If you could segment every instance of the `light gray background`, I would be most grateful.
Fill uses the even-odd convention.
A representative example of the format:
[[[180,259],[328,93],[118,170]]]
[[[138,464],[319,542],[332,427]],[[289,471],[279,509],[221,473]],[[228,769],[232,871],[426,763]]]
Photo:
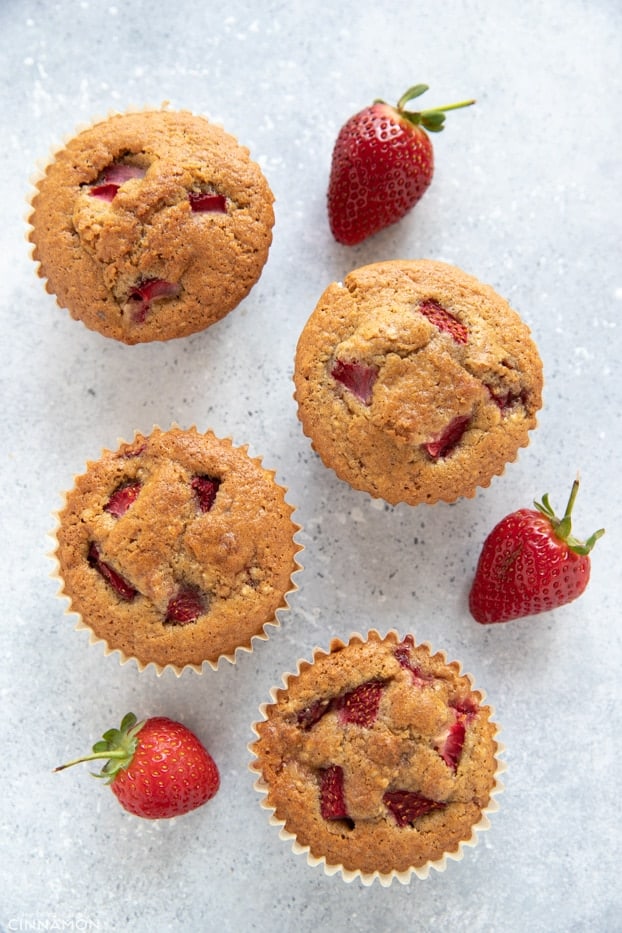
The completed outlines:
[[[2,785],[0,791],[0,927],[5,931],[32,929],[287,931],[512,931],[620,931],[620,561],[620,310],[622,306],[620,121],[622,12],[618,0],[448,0],[444,2],[252,2],[1,0],[0,34],[3,135],[0,149],[2,366],[1,373],[3,614],[0,628]],[[481,844],[441,874],[403,886],[365,888],[309,868],[267,823],[248,768],[251,723],[273,684],[316,646],[370,627],[410,632],[462,661],[495,708],[507,749],[506,792]],[[474,500],[417,509],[385,506],[341,484],[314,456],[297,423],[291,379],[296,338],[326,284],[365,262],[397,257],[433,257],[456,263],[505,295],[533,329],[546,370],[545,404],[529,449]],[[48,535],[63,492],[101,448],[172,421],[215,430],[263,456],[298,507],[305,570],[284,625],[233,665],[178,679],[120,664],[75,630],[50,575]],[[34,166],[81,123],[129,105],[159,105],[164,99],[219,121],[245,144],[261,164],[276,194],[275,242],[262,278],[244,304],[208,332],[167,344],[126,348],[88,331],[58,308],[37,279],[25,239],[25,203]],[[437,169],[431,189],[408,219],[353,250],[332,241],[324,210],[332,143],[343,120],[378,96],[395,101],[411,83],[430,83],[429,107],[475,95],[476,107],[448,116],[446,132],[435,138]],[[482,540],[500,517],[548,491],[561,509],[577,470],[582,478],[574,528],[582,536],[604,523],[609,531],[594,551],[592,581],[581,601],[548,615],[486,629],[469,617],[465,599]],[[54,776],[50,769],[91,744],[126,711],[177,716],[200,734],[221,766],[222,788],[211,804],[175,822],[149,823],[128,816],[85,768]]]

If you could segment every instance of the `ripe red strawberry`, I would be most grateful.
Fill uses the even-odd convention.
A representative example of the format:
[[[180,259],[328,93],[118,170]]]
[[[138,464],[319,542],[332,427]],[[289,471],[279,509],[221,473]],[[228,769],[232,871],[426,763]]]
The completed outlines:
[[[54,769],[59,771],[81,762],[102,759],[108,759],[97,777],[104,778],[124,809],[137,816],[148,819],[168,818],[184,814],[202,805],[214,796],[220,785],[219,773],[215,762],[195,735],[183,725],[164,717],[154,717],[138,723],[134,714],[129,713],[123,718],[120,728],[107,731],[101,740],[96,742],[91,753]]]
[[[393,107],[380,100],[351,117],[340,130],[333,151],[328,193],[328,214],[331,230],[336,240],[346,245],[354,245],[401,219],[420,200],[432,181],[434,164],[432,143],[426,131],[439,132],[444,128],[445,112],[474,104],[472,100],[418,112],[405,109],[407,103],[425,92],[429,86],[420,84],[410,88]]]
[[[494,527],[483,546],[469,598],[469,607],[472,615],[479,623],[496,623],[544,612],[564,605],[576,599],[584,592],[590,577],[590,552],[598,538],[604,534],[604,529],[595,532],[584,543],[571,536],[571,515],[580,482],[575,480],[563,518],[558,520],[550,505],[548,495],[543,496],[542,503],[534,503],[537,510],[522,509],[510,514]]]

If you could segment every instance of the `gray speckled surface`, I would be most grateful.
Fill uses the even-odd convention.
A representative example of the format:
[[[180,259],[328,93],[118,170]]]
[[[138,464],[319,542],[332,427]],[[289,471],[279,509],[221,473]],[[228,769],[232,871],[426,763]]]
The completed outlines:
[[[2,561],[5,599],[0,638],[3,771],[0,799],[0,929],[289,931],[467,930],[540,933],[620,930],[620,560],[620,311],[622,307],[620,131],[622,11],[617,0],[527,0],[378,3],[196,3],[3,0],[0,11],[3,142],[0,152],[2,315]],[[316,646],[371,626],[410,632],[462,661],[495,708],[507,749],[506,789],[489,831],[463,861],[408,886],[351,885],[307,866],[268,824],[247,770],[251,723],[273,684]],[[539,345],[546,371],[545,406],[529,449],[474,500],[430,509],[389,508],[349,489],[321,466],[298,428],[290,377],[296,338],[324,286],[358,264],[399,256],[445,258],[490,283],[522,313]],[[74,628],[55,592],[47,536],[64,489],[102,447],[172,421],[212,428],[264,457],[298,506],[306,567],[282,628],[233,665],[178,679],[120,665]],[[245,303],[210,330],[180,342],[131,348],[115,345],[71,320],[42,289],[25,243],[25,202],[34,165],[79,125],[112,109],[167,101],[206,114],[237,135],[263,167],[277,197],[275,239],[264,275]],[[429,105],[474,95],[478,106],[451,116],[436,145],[437,169],[432,188],[408,219],[353,250],[333,243],[325,218],[325,191],[332,143],[342,121],[378,95],[393,100],[417,80],[430,83]],[[583,480],[574,523],[579,534],[609,528],[594,554],[592,582],[582,600],[546,616],[491,628],[476,626],[466,610],[466,595],[482,539],[501,516],[549,490],[561,507],[577,469]],[[209,805],[177,821],[152,824],[127,816],[85,769],[53,776],[51,768],[86,747],[128,710],[177,716],[201,734],[221,767],[222,790]]]

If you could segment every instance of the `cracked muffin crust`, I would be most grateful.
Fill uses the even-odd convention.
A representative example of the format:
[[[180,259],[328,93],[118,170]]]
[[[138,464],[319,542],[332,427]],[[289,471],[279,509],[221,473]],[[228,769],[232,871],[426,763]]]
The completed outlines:
[[[487,486],[529,441],[528,432],[536,426],[536,414],[542,403],[542,364],[529,330],[515,311],[493,289],[449,264],[428,260],[378,262],[352,271],[342,283],[332,283],[324,292],[299,337],[295,362],[295,397],[303,430],[326,466],[353,487],[392,503],[427,504],[473,496],[477,486]]]
[[[277,623],[277,610],[287,607],[286,595],[295,588],[290,579],[299,566],[294,555],[302,548],[292,540],[299,527],[292,520],[293,507],[285,502],[285,490],[275,483],[274,474],[248,455],[246,447],[236,448],[212,434],[174,428],[166,432],[156,429],[147,437],[137,433],[132,443],[123,443],[116,452],[104,451],[99,461],[89,462],[85,473],[77,478],[59,515],[56,553],[63,594],[88,628],[111,649],[145,664],[199,667],[205,660],[215,667],[220,656],[232,658],[237,647],[250,648],[253,636],[265,637],[264,625]]]
[[[316,652],[312,662],[300,662],[297,673],[284,678],[284,687],[272,691],[273,702],[262,707],[264,719],[253,727],[258,739],[249,747],[255,757],[250,767],[260,775],[256,787],[266,794],[264,804],[311,855],[354,872],[390,874],[424,866],[458,850],[471,839],[498,785],[496,726],[490,719],[491,711],[456,661],[449,664],[442,653],[432,654],[427,645],[416,645],[411,635],[401,639],[395,631],[383,637],[371,630],[366,640],[354,635],[347,644],[333,639],[328,653]]]
[[[58,303],[89,328],[126,344],[168,340],[204,330],[238,305],[259,279],[272,241],[274,197],[260,169],[236,139],[206,119],[184,111],[153,110],[114,115],[83,130],[57,152],[36,187],[32,203],[29,238],[34,245],[33,255],[48,292],[56,296]]]

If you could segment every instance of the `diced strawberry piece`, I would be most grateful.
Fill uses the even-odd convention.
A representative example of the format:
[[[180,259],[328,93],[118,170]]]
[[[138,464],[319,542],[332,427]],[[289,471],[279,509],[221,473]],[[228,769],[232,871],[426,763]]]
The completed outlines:
[[[372,397],[372,390],[378,374],[378,367],[357,361],[347,361],[336,359],[331,369],[331,374],[334,379],[342,384],[358,398],[366,406],[370,405]]]
[[[227,213],[227,197],[214,193],[190,192],[189,197],[192,212],[208,212]]]
[[[447,729],[435,747],[439,754],[444,760],[446,765],[454,771],[456,771],[463,747],[466,732],[465,725],[461,717]]]
[[[383,801],[387,808],[391,812],[399,827],[403,827],[412,823],[418,818],[433,810],[444,809],[447,804],[432,800],[408,790],[386,791],[383,797]]]
[[[140,482],[128,483],[117,488],[113,493],[104,509],[117,518],[121,517],[130,507],[136,499],[142,487]]]
[[[195,587],[185,587],[180,590],[177,595],[170,600],[168,606],[165,620],[167,623],[183,625],[195,622],[198,617],[205,611],[205,602],[201,593]]]
[[[132,459],[140,456],[145,450],[148,444],[144,443],[133,449],[124,450],[124,451],[115,453],[115,456],[124,459]]]
[[[151,302],[164,298],[177,297],[181,290],[179,285],[155,278],[145,280],[130,292],[126,306],[131,312],[133,321],[137,323],[143,323],[151,307]]]
[[[421,303],[418,308],[419,312],[423,314],[429,321],[441,331],[449,333],[454,341],[461,344],[466,344],[468,340],[468,332],[466,327],[452,314],[435,300],[430,299]]]
[[[449,705],[455,710],[457,714],[463,718],[467,725],[471,723],[479,711],[479,707],[476,701],[471,697],[468,696],[462,699],[451,700]]]
[[[124,163],[115,163],[105,169],[101,180],[110,183],[120,185],[131,179],[143,178],[147,170],[141,167]]]
[[[351,723],[370,728],[376,719],[384,685],[382,681],[373,680],[365,682],[336,700],[334,705],[338,712],[338,716],[341,723]]]
[[[439,436],[424,444],[426,450],[430,457],[437,459],[447,456],[458,444],[466,429],[470,420],[470,416],[460,416],[453,419]]]
[[[97,185],[91,188],[90,192],[90,196],[96,197],[105,201],[112,202],[118,191],[119,187],[117,184],[105,183],[106,184]]]
[[[327,700],[319,699],[304,709],[298,712],[297,717],[298,724],[306,731],[313,727],[331,707],[331,700]]]
[[[414,639],[409,634],[394,650],[394,655],[399,664],[410,672],[413,684],[420,687],[433,682],[434,676],[423,672],[420,667],[413,662],[410,651],[414,644]]]
[[[134,290],[142,299],[148,302],[162,298],[170,297],[174,297],[179,294],[180,288],[178,284],[168,282],[164,280],[154,278],[146,280]]]
[[[518,401],[525,403],[526,399],[524,393],[515,394],[509,391],[509,390],[504,393],[496,392],[488,385],[486,387],[492,399],[497,405],[501,411],[505,411],[513,406]]]
[[[146,170],[137,166],[134,166],[123,163],[115,163],[107,168],[100,176],[97,183],[90,190],[91,195],[107,201],[112,201],[121,185],[125,182],[131,179],[144,177]]]
[[[322,817],[326,820],[336,820],[348,818],[344,794],[344,780],[343,769],[337,765],[332,765],[321,771],[320,784],[320,809]]]
[[[137,591],[126,581],[107,563],[101,557],[99,549],[95,543],[91,542],[89,546],[87,559],[90,566],[97,570],[103,578],[112,588],[121,599],[130,602],[136,597]]]
[[[411,650],[414,645],[414,640],[412,636],[409,635],[404,638],[405,639],[394,648],[394,655],[399,664],[408,669],[412,669]]]
[[[198,501],[200,511],[204,513],[210,511],[214,503],[221,481],[217,478],[204,475],[196,475],[191,482],[191,487],[195,493]]]

